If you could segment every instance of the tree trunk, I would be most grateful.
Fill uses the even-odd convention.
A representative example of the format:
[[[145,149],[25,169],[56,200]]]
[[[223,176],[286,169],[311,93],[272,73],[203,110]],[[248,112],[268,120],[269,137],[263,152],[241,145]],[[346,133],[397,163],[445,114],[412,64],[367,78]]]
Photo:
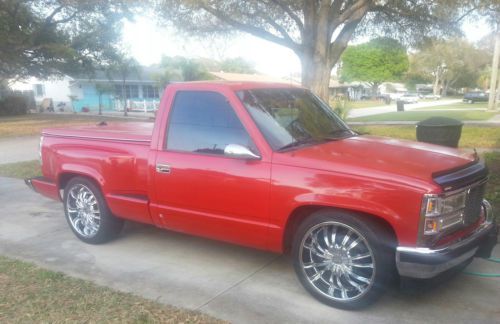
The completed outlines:
[[[500,55],[500,31],[497,32],[495,39],[495,45],[493,57],[492,68],[492,72],[490,82],[490,89],[488,106],[488,110],[495,110],[496,108],[495,101],[496,97],[497,83],[499,65]]]
[[[302,85],[307,88],[308,88],[327,103],[329,102],[329,87],[331,72],[331,67],[330,69],[326,58],[322,58],[317,54],[309,54],[303,53],[301,59],[302,75]]]
[[[439,95],[440,76],[438,72],[436,70],[436,74],[433,86],[433,94],[435,95]]]
[[[122,86],[122,96],[121,96],[123,99],[124,115],[125,116],[129,115],[128,114],[127,111],[126,96],[127,98],[125,91],[125,81],[123,81]]]

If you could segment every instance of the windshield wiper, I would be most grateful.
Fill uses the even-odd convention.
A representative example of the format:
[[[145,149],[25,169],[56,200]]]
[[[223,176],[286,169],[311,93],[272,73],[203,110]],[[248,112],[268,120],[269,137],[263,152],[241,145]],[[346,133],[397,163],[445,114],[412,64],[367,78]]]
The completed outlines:
[[[355,132],[349,129],[338,129],[329,133],[330,137],[327,138],[331,140],[336,140],[345,138],[358,135]]]
[[[311,137],[306,139],[296,140],[279,148],[277,151],[279,152],[284,151],[288,149],[300,146],[305,145],[311,144],[323,141],[322,139],[315,139]]]

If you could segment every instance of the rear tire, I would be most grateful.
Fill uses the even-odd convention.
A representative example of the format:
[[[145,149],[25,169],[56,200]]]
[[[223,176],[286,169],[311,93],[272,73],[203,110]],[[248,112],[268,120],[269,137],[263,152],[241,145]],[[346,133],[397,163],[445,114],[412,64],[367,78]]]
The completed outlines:
[[[65,187],[63,200],[66,219],[73,233],[81,240],[90,244],[101,244],[113,239],[120,233],[123,227],[124,221],[112,215],[99,188],[91,180],[81,177],[76,177],[71,179]]]
[[[298,228],[293,240],[292,253],[295,272],[305,289],[318,300],[330,306],[345,309],[357,309],[367,306],[377,299],[394,277],[395,270],[394,257],[394,239],[392,234],[383,226],[370,219],[352,213],[327,210],[320,210],[310,215]]]

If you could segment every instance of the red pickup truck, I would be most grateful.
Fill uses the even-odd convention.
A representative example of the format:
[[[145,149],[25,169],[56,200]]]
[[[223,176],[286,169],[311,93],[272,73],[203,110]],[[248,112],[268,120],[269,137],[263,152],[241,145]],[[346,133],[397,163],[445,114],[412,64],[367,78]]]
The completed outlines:
[[[165,91],[154,123],[102,123],[96,126],[43,130],[40,147],[43,177],[27,179],[26,183],[40,194],[63,202],[67,222],[76,236],[83,241],[92,244],[103,243],[118,235],[125,220],[147,223],[158,227],[280,253],[291,252],[295,270],[302,284],[314,297],[327,304],[342,308],[359,308],[373,301],[392,277],[430,278],[467,262],[475,256],[489,255],[498,236],[490,204],[483,199],[488,170],[477,155],[435,145],[358,134],[349,128],[327,105],[306,89],[283,84],[195,82],[169,85]]]

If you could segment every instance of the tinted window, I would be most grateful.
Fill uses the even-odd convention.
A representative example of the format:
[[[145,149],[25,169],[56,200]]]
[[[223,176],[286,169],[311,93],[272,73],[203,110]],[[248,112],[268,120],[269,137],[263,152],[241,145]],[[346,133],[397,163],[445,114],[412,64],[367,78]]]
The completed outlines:
[[[273,149],[278,150],[297,144],[305,143],[312,144],[355,135],[347,126],[329,107],[307,90],[291,88],[277,89],[256,89],[239,91],[238,95],[259,128]]]
[[[167,138],[167,149],[172,150],[216,154],[224,154],[224,148],[229,144],[238,144],[246,147],[256,152],[252,142],[243,126],[224,96],[215,92],[188,91],[177,92],[172,110],[170,114]]]

